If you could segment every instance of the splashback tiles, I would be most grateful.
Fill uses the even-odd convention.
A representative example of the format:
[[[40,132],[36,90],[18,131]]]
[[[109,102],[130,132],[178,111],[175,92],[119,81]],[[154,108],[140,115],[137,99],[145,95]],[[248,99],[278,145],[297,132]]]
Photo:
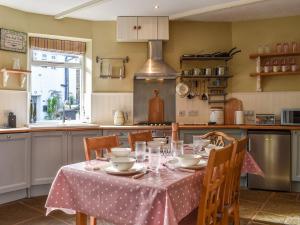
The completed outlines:
[[[104,125],[109,125],[113,124],[113,112],[117,110],[119,110],[128,113],[128,120],[125,124],[132,124],[133,122],[133,93],[92,93],[91,100],[91,121],[92,123],[96,123]]]
[[[5,125],[7,125],[7,117],[9,112],[14,112],[12,113],[16,114],[17,120],[17,127],[23,127],[26,123],[27,125],[27,114],[28,116],[27,107],[28,92],[24,91],[4,90],[0,90],[0,126]]]

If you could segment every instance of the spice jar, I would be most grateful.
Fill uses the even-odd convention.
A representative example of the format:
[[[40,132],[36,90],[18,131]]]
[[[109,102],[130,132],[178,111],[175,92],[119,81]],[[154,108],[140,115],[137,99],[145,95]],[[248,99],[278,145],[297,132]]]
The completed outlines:
[[[276,49],[277,53],[281,53],[282,51],[282,44],[281,43],[277,43],[276,45]]]
[[[298,46],[297,42],[292,42],[292,52],[294,53],[298,51]]]
[[[284,43],[283,46],[283,51],[284,53],[288,53],[289,51],[289,44],[288,43]]]

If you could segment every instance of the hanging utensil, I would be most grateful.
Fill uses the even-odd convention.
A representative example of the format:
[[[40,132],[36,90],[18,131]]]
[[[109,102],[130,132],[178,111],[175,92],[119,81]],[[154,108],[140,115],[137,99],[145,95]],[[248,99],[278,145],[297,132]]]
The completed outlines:
[[[203,89],[204,87],[203,95],[202,93],[201,99],[204,101],[208,100],[208,97],[206,93],[206,83],[204,80],[203,84],[204,83]]]

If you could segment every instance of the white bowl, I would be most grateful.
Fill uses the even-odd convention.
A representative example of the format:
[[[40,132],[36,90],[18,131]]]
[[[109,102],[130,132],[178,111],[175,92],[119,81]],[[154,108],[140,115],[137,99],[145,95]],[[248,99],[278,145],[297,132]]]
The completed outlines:
[[[123,158],[115,158],[111,159],[111,163],[114,168],[120,171],[126,171],[132,168],[135,162],[135,159],[131,158],[127,158],[121,157]]]
[[[188,154],[183,154],[183,155],[178,157],[179,162],[181,166],[189,167],[190,166],[194,166],[194,165],[198,164],[201,158],[201,156],[200,155]]]
[[[116,157],[128,157],[130,156],[131,148],[111,148],[112,155]]]
[[[210,144],[210,140],[206,139],[202,139],[202,142],[201,140],[203,147],[209,146],[208,145]]]

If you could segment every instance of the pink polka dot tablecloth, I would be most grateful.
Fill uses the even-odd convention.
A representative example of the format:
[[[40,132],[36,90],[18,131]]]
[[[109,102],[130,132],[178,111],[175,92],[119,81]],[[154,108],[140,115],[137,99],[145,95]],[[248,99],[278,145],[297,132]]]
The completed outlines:
[[[258,175],[264,177],[264,173],[254,159],[249,152],[246,152],[242,169],[242,173],[246,173]]]
[[[67,213],[74,213],[78,211],[116,225],[177,225],[181,219],[182,219],[195,209],[199,205],[201,186],[204,174],[204,169],[192,173],[178,170],[172,171],[162,166],[159,175],[151,172],[138,179],[134,179],[130,177],[125,177],[110,175],[101,170],[89,171],[85,170],[85,162],[63,166],[58,172],[50,190],[46,204],[47,214],[56,209],[60,209]],[[100,167],[108,162],[99,161]]]

